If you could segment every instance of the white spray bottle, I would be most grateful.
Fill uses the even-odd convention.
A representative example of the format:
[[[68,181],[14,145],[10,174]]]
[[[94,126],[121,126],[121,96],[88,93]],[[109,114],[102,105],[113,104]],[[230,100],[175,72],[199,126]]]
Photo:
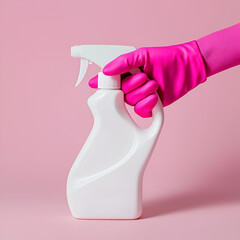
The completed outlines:
[[[100,72],[98,74],[98,91],[88,99],[88,104],[94,116],[94,124],[91,132],[74,163],[70,171],[67,182],[67,196],[68,202],[72,215],[77,218],[84,219],[136,219],[142,214],[142,181],[144,171],[155,145],[163,123],[163,108],[160,99],[153,110],[153,120],[151,126],[145,130],[141,128],[133,121],[126,108],[123,95],[120,76],[107,76]],[[114,45],[83,45],[71,47],[71,56],[81,58],[80,72],[76,86],[80,83],[86,72],[89,61],[96,63],[102,69],[108,63],[120,55],[133,51],[134,47]]]

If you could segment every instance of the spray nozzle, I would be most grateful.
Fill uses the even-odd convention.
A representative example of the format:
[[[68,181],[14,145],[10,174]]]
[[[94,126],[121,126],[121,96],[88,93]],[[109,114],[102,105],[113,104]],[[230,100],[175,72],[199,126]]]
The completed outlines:
[[[83,79],[87,71],[88,65],[92,63],[93,62],[99,66],[103,70],[104,66],[113,60],[117,57],[123,54],[136,50],[136,47],[117,45],[78,45],[80,46],[75,46],[71,47],[71,56],[81,58],[80,66],[80,70],[77,82],[75,86],[77,86]],[[120,78],[117,76],[106,76],[101,72],[99,73],[98,86],[100,88],[108,88],[113,89],[120,88]]]

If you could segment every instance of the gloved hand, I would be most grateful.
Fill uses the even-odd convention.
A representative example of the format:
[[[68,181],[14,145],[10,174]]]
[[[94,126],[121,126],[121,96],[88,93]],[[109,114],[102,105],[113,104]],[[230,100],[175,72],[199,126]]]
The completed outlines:
[[[125,102],[135,107],[134,108],[135,112],[142,117],[151,117],[152,115],[151,111],[157,103],[158,99],[156,94],[158,93],[164,107],[174,102],[199,84],[206,80],[206,72],[204,63],[196,41],[194,41],[183,44],[165,47],[155,47],[141,48],[129,53],[120,56],[105,66],[103,70],[103,73],[110,76],[124,74],[135,68],[140,68],[142,72],[126,76],[123,75],[122,82],[122,89],[125,94]],[[88,82],[91,87],[97,88],[97,75]]]

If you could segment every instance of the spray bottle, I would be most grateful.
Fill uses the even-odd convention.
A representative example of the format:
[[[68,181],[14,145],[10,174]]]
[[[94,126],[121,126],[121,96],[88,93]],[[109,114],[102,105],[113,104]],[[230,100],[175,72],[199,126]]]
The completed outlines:
[[[121,80],[120,76],[107,76],[100,72],[98,74],[98,91],[88,99],[88,104],[94,117],[94,124],[90,134],[75,161],[68,176],[67,185],[67,198],[70,209],[73,216],[80,219],[136,219],[142,214],[142,186],[143,174],[155,145],[163,124],[163,109],[160,99],[153,110],[153,120],[151,126],[145,129],[140,128],[131,117],[125,106],[123,93],[121,90]],[[135,47],[116,45],[81,45],[71,47],[71,56],[81,58],[80,71],[76,87],[82,80],[87,70],[89,61],[94,63],[102,68],[108,63],[120,55],[133,51]]]

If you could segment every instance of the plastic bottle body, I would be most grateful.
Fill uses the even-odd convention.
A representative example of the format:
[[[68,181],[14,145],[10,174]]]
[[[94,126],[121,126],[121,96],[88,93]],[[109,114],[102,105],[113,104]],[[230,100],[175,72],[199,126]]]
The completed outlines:
[[[86,219],[134,219],[140,217],[142,210],[142,183],[143,173],[155,144],[162,125],[163,118],[160,116],[156,124],[148,129],[142,129],[135,124],[126,109],[123,98],[123,94],[121,90],[98,90],[94,95],[89,98],[88,104],[94,116],[94,125],[88,138],[73,165],[68,177],[67,186],[67,196],[70,209],[74,217]]]

